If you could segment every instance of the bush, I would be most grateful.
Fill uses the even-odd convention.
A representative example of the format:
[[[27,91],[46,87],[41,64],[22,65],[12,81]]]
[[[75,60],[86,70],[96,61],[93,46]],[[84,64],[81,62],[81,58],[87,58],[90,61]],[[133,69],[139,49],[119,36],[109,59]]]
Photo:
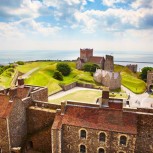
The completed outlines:
[[[71,70],[71,68],[68,64],[64,63],[58,63],[56,67],[57,70],[62,73],[62,75],[66,76],[70,74]]]
[[[54,78],[58,80],[62,81],[63,79],[62,73],[58,71],[55,71],[53,75],[53,79]]]
[[[9,68],[8,71],[10,72],[14,72],[14,69],[13,68]]]
[[[89,63],[85,63],[87,64],[84,64],[83,70],[89,72],[95,72],[97,68],[98,70],[100,67],[98,65]]]
[[[24,65],[24,62],[22,61],[17,61],[16,63],[19,65]]]

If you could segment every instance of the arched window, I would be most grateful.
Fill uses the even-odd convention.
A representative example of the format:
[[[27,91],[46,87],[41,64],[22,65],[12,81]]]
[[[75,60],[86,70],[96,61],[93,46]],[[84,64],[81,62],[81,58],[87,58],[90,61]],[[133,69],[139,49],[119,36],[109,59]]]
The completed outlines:
[[[86,131],[85,130],[81,130],[80,133],[80,138],[85,138],[86,140]]]
[[[119,153],[125,153],[123,151],[119,151]]]
[[[105,133],[101,132],[99,135],[99,141],[105,142],[106,137]]]
[[[127,141],[127,137],[125,136],[121,136],[120,139],[120,145],[126,145]]]
[[[99,148],[98,153],[105,153],[105,150],[103,148]]]
[[[80,145],[80,153],[86,153],[86,146],[84,145]]]

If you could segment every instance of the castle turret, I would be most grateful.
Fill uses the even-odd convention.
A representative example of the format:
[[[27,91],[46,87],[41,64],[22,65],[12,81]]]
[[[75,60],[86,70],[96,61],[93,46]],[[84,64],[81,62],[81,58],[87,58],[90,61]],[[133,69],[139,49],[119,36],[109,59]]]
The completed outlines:
[[[110,55],[106,55],[106,59],[104,65],[104,70],[110,71],[114,71],[114,61],[113,56]]]
[[[94,56],[93,55],[93,49],[85,48],[87,49],[80,49],[80,59],[83,59],[85,61],[83,62],[88,62],[90,57]]]

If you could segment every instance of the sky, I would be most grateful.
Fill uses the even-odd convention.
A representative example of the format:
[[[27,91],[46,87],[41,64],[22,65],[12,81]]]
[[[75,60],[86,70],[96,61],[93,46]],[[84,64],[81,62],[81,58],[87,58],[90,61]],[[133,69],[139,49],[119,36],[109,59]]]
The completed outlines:
[[[153,52],[153,0],[0,0],[0,50],[78,50],[81,48],[94,48],[94,50],[125,51],[144,52]]]

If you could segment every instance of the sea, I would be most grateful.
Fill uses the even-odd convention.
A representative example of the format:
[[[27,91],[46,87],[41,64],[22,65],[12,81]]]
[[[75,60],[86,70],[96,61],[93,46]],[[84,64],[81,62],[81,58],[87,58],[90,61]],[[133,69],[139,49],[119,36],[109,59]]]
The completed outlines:
[[[61,50],[22,50],[16,50],[12,51],[0,51],[0,63],[1,65],[5,65],[18,61],[26,61],[45,60],[76,60],[80,55],[80,51],[78,50],[71,50],[67,51]],[[138,71],[141,71],[142,68],[147,66],[152,67],[153,67],[153,52],[139,52],[115,51],[110,51],[112,52],[104,51],[94,51],[94,56],[101,56],[110,55],[114,56],[114,63],[117,64],[123,65],[132,64],[137,64],[138,66]]]

